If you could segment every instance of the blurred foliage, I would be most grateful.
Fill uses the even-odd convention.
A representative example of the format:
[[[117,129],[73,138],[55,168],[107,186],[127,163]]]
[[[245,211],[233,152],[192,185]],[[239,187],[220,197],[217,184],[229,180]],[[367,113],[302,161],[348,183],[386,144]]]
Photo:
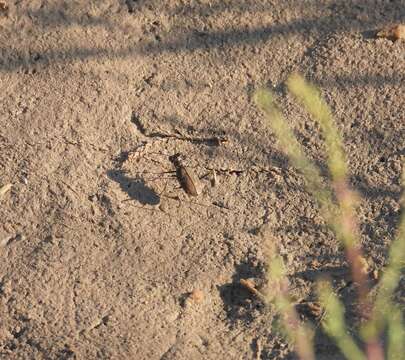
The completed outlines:
[[[324,183],[319,170],[307,156],[288,125],[276,103],[274,94],[269,89],[261,89],[256,92],[254,99],[257,105],[263,112],[282,149],[288,156],[293,166],[303,174],[308,192],[314,196],[326,221],[332,228],[337,238],[344,246],[347,259],[351,269],[353,279],[357,287],[360,306],[360,318],[367,318],[360,331],[364,345],[364,351],[349,333],[345,320],[345,308],[333,290],[332,285],[325,279],[318,281],[318,296],[324,312],[322,323],[324,330],[336,343],[342,353],[349,360],[383,360],[386,352],[388,360],[399,359],[405,352],[405,331],[402,320],[402,313],[397,305],[393,304],[392,297],[399,282],[402,268],[405,261],[405,215],[403,210],[397,238],[392,242],[389,254],[388,264],[380,281],[375,303],[371,304],[367,282],[367,263],[361,252],[356,217],[356,207],[358,203],[358,196],[351,190],[347,180],[348,168],[340,132],[335,123],[330,108],[322,98],[319,90],[299,75],[293,74],[287,81],[288,89],[319,125],[324,139],[332,182],[329,187]],[[278,311],[288,339],[294,347],[300,359],[309,360],[315,359],[311,326],[300,322],[293,302],[288,295],[288,281],[281,256],[273,249],[268,260],[267,280],[274,295],[266,297],[268,304],[272,304]],[[387,349],[384,348],[381,338],[385,330],[387,334]],[[405,189],[405,169],[402,178],[402,184]],[[400,201],[404,210],[405,195]]]

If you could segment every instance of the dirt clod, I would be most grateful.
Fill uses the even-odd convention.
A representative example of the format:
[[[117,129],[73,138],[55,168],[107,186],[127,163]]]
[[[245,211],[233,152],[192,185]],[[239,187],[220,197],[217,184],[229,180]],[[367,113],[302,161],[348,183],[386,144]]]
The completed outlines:
[[[0,188],[0,198],[6,194],[7,192],[11,190],[12,186],[12,184],[7,184],[1,187]]]
[[[401,24],[399,24],[394,26],[382,29],[383,30],[378,31],[377,36],[377,37],[390,39],[396,41],[396,40],[405,39],[405,25]]]
[[[9,8],[8,3],[7,5],[6,1],[0,1],[0,13],[7,13]]]
[[[203,291],[199,289],[195,289],[190,293],[189,298],[189,300],[197,304],[199,304],[203,302],[205,297]]]
[[[363,257],[359,257],[359,263],[360,269],[359,267],[360,272],[364,275],[367,275],[369,271],[369,266],[367,260]]]

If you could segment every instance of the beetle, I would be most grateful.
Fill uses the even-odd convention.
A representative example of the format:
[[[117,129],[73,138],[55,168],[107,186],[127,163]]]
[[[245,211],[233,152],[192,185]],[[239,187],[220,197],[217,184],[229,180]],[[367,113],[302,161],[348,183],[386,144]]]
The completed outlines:
[[[198,178],[191,169],[184,166],[182,154],[177,153],[169,157],[170,163],[171,161],[176,170],[176,175],[178,179],[181,186],[186,193],[191,196],[198,196],[201,191],[201,185]]]

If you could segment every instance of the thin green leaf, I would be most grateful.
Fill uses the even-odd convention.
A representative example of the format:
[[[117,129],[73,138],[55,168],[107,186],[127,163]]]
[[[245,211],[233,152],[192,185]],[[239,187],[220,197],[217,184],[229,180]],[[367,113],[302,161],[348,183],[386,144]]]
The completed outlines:
[[[255,101],[258,106],[265,114],[271,128],[275,134],[281,146],[290,158],[293,165],[296,168],[302,173],[305,179],[308,191],[313,194],[321,208],[324,215],[327,221],[331,222],[334,217],[334,210],[331,192],[326,188],[322,181],[319,171],[307,157],[284,118],[274,101],[274,96],[268,89],[261,89],[256,92],[255,97]]]
[[[314,86],[306,82],[304,78],[297,74],[289,77],[287,84],[289,89],[300,102],[304,105],[307,110],[320,125],[325,138],[325,142],[327,149],[329,170],[330,169],[332,177],[335,181],[346,178],[347,172],[347,168],[345,156],[343,149],[343,144],[340,133],[333,120],[333,117],[329,107],[321,96],[319,90]]]
[[[391,302],[391,299],[395,290],[399,283],[401,272],[404,267],[405,259],[405,163],[403,167],[402,179],[403,195],[401,199],[402,214],[396,238],[391,244],[389,251],[388,264],[381,279],[374,307],[373,316],[363,329],[363,336],[367,338],[368,337],[380,333],[385,323],[390,321],[390,317],[393,310]]]

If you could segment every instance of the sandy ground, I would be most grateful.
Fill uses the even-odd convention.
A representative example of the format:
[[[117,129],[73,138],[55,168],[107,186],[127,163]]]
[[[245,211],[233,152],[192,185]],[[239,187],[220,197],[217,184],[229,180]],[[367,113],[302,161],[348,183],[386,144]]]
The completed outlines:
[[[298,71],[320,86],[344,135],[353,185],[364,198],[359,213],[365,254],[372,269],[382,268],[398,221],[401,161],[405,156],[405,42],[374,38],[376,29],[405,20],[405,1],[398,0],[317,1],[313,0],[115,0],[85,1],[7,0],[9,11],[0,15],[0,184],[14,183],[13,189],[0,199],[0,359],[284,359],[294,357],[284,339],[271,327],[275,314],[237,284],[241,278],[261,276],[266,262],[264,242],[276,241],[286,261],[293,291],[302,317],[316,322],[308,302],[314,301],[314,281],[318,275],[328,273],[347,302],[354,298],[342,251],[303,186],[303,179],[289,163],[252,100],[253,91],[264,84],[273,88],[288,120],[309,156],[325,170],[323,145],[316,125],[287,93],[283,82],[291,72]],[[187,197],[172,172],[174,168],[168,156],[181,152],[201,182],[202,192],[198,197]],[[329,340],[319,332],[315,341],[319,359],[342,359]],[[201,289],[204,295],[200,302],[186,300],[193,289]],[[217,183],[212,187],[212,169],[216,169]],[[405,294],[400,292],[397,299],[404,301]]]

